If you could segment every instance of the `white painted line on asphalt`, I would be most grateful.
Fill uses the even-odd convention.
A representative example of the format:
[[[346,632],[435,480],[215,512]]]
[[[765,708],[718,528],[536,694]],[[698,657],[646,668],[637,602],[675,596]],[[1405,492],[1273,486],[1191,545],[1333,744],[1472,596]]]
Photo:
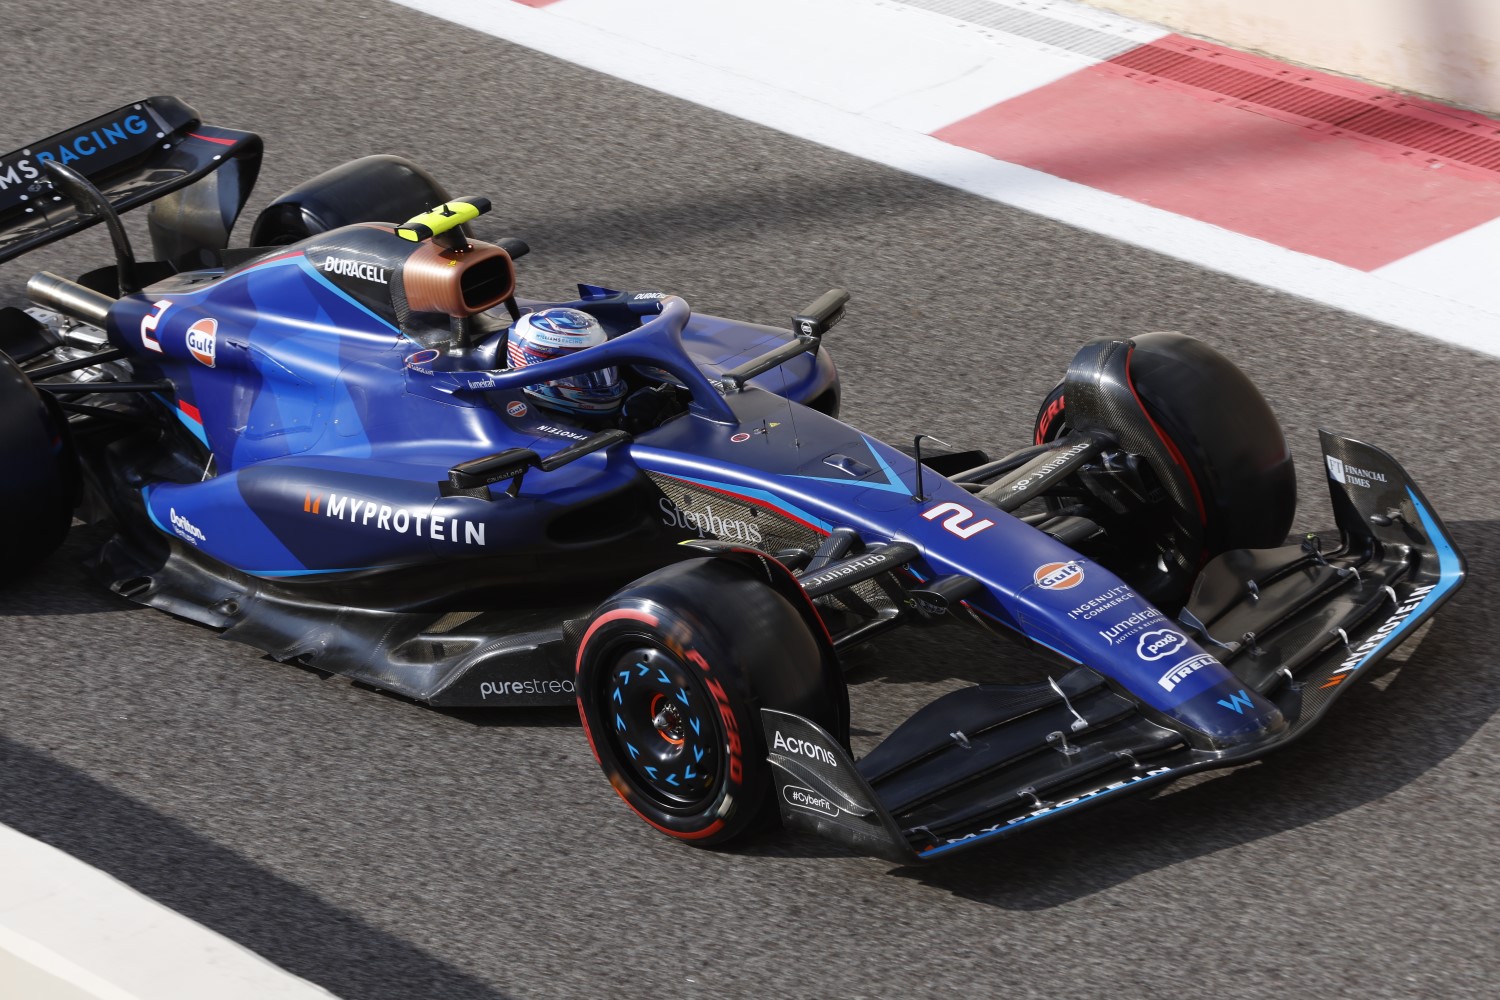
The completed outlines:
[[[1440,242],[1375,270],[1375,274],[1384,279],[1415,289],[1433,289],[1450,288],[1465,301],[1500,316],[1500,219],[1496,219]],[[1500,341],[1500,318],[1491,327],[1495,339]]]
[[[927,24],[946,45],[953,32],[941,15],[905,19],[901,43],[914,51],[912,75],[886,44],[873,61],[864,54],[871,43],[860,27],[876,8],[905,5],[864,0],[800,0],[790,22],[770,15],[781,7],[694,3],[683,0],[566,0],[540,9],[502,0],[391,0],[402,5],[553,56],[563,60],[1067,224],[1473,350],[1500,357],[1500,310],[1461,300],[1464,290],[1450,283],[1416,288],[1381,274],[1358,271],[941,142],[916,130],[928,121],[912,108],[929,88],[935,95],[958,85],[928,48]],[[1005,71],[1005,47],[991,45],[992,61],[966,74],[986,89]],[[868,85],[872,65],[886,77],[859,102],[860,88]],[[1019,66],[1020,78],[1046,81],[1034,62]],[[1052,12],[1087,9],[1054,1],[1032,6]],[[944,114],[964,103],[950,94],[942,97]],[[803,22],[819,24],[819,31],[802,32]],[[856,4],[865,15],[851,17],[849,4]],[[983,90],[986,103],[995,103],[995,91]],[[978,46],[964,50],[967,61],[976,57]],[[889,31],[893,21],[870,21]],[[849,80],[847,93],[834,84]]]
[[[330,1000],[334,994],[282,970],[238,944],[158,904],[101,871],[0,824],[0,996],[8,1000],[204,1000]]]
[[[0,926],[0,991],[0,996],[17,1000],[139,1000],[136,994],[130,993],[82,968],[67,958],[4,926]]]

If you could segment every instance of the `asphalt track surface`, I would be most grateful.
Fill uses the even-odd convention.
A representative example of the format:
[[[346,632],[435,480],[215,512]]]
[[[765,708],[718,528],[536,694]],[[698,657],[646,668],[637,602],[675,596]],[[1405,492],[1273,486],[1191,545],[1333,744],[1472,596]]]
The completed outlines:
[[[899,868],[804,836],[773,836],[732,852],[693,851],[645,829],[606,788],[571,711],[443,713],[270,660],[204,630],[101,592],[77,566],[95,531],[81,530],[39,576],[0,589],[0,821],[54,844],[344,997],[654,996],[1492,996],[1500,889],[1495,756],[1500,747],[1500,629],[1494,617],[1500,561],[1500,453],[1494,445],[1500,363],[1106,240],[845,156],[375,1],[222,5],[7,0],[0,63],[9,90],[0,148],[11,149],[142,95],[177,93],[213,122],[260,131],[269,149],[252,212],[290,185],[350,157],[389,150],[424,162],[455,192],[490,194],[498,206],[480,235],[522,235],[535,250],[520,266],[524,294],[563,296],[573,279],[676,291],[701,311],[776,323],[831,284],[854,290],[851,316],[830,338],[846,384],[846,419],[889,439],[920,430],[1001,450],[1023,442],[1037,403],[1082,340],[1161,329],[1192,331],[1239,361],[1272,401],[1303,464],[1301,528],[1331,527],[1316,450],[1319,424],[1380,443],[1407,464],[1466,551],[1472,577],[1408,660],[1381,667],[1302,742],[1259,764],[1125,800],[938,866]],[[860,753],[919,705],[971,678],[1031,671],[941,632],[896,634],[863,657],[849,678]],[[44,267],[75,273],[108,259],[93,233],[0,269],[0,301],[17,301],[26,276]]]

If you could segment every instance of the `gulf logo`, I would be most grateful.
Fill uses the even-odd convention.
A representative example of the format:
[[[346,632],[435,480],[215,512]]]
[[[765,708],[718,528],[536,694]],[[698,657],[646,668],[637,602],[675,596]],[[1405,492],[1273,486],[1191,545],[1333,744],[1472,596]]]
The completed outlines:
[[[215,367],[217,321],[212,318],[204,318],[193,323],[188,329],[185,336],[186,345],[193,358],[209,368]]]
[[[1084,579],[1084,568],[1075,561],[1049,563],[1038,567],[1034,572],[1034,584],[1046,590],[1069,590],[1079,585]]]

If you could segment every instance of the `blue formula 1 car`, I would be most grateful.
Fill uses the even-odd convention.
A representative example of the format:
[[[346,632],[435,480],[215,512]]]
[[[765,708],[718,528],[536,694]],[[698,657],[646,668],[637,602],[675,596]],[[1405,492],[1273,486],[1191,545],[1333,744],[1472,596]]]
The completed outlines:
[[[578,704],[591,747],[616,791],[651,826],[696,845],[725,843],[776,818],[895,860],[929,859],[1201,770],[1255,759],[1299,736],[1356,679],[1447,600],[1464,579],[1463,561],[1426,498],[1391,457],[1370,445],[1324,433],[1322,454],[1340,537],[1286,540],[1296,496],[1292,458],[1270,408],[1242,372],[1196,339],[1161,333],[1086,343],[1040,408],[1034,442],[1000,459],[923,442],[893,448],[838,420],[839,383],[822,341],[849,297],[835,289],[795,316],[791,332],[697,315],[677,296],[582,285],[574,302],[533,302],[514,295],[520,240],[478,241],[465,228],[489,206],[480,198],[453,199],[413,163],[379,155],[340,166],[278,198],[255,220],[247,248],[227,244],[260,162],[255,135],[206,125],[181,101],[153,97],[0,158],[0,260],[102,221],[115,243],[115,263],[72,279],[42,272],[27,284],[33,308],[0,310],[0,508],[9,520],[0,569],[11,580],[56,548],[77,516],[114,526],[93,567],[118,594],[202,623],[269,653],[443,707]],[[1047,665],[1036,684],[970,686],[919,709],[862,760],[852,758],[841,652],[896,626],[952,623],[1018,643]],[[118,214],[147,203],[154,260],[136,259]]]

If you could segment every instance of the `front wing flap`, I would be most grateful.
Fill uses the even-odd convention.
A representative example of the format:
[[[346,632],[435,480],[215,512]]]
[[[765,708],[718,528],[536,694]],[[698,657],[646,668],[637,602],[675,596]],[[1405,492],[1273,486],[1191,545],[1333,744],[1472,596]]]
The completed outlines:
[[[1279,549],[1226,552],[1203,569],[1181,621],[1244,686],[1216,703],[1220,711],[1243,712],[1252,690],[1276,704],[1287,725],[1257,741],[1227,748],[1205,744],[1084,666],[1037,685],[984,685],[951,693],[916,712],[871,753],[856,763],[834,738],[806,719],[768,708],[761,714],[783,822],[901,863],[925,860],[994,839],[1132,791],[1157,786],[1196,771],[1246,763],[1294,740],[1318,721],[1341,693],[1423,624],[1463,584],[1465,562],[1428,501],[1395,460],[1378,448],[1324,432],[1321,443],[1341,543],[1326,550],[1312,537]]]

